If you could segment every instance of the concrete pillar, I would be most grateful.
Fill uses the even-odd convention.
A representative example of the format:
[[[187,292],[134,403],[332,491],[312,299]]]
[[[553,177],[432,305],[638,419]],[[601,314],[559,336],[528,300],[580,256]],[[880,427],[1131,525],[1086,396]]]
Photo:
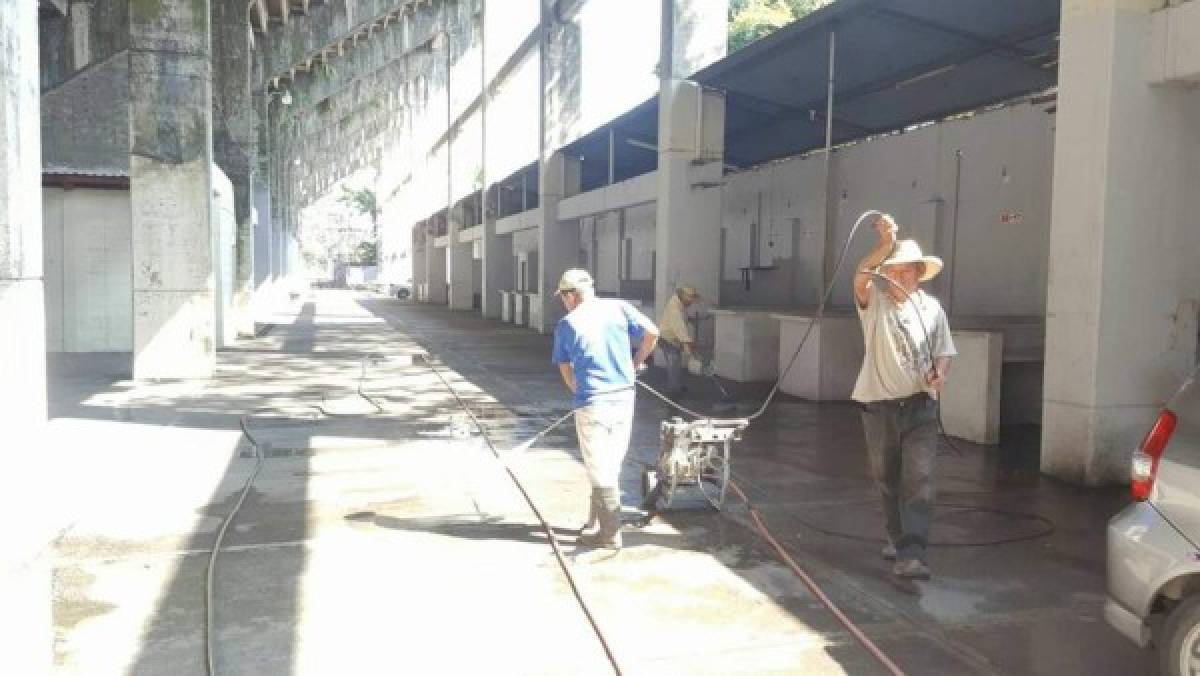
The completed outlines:
[[[446,304],[448,299],[447,268],[448,247],[439,247],[434,245],[432,237],[427,243],[426,271],[428,280],[427,287],[427,302],[437,304]]]
[[[211,202],[211,117],[210,19],[208,2],[186,3],[130,3],[130,154],[134,307],[134,375],[135,379],[209,377],[215,366],[214,289],[210,218]]]
[[[38,507],[53,501],[52,482],[39,465],[41,442],[47,415],[41,200],[40,177],[41,171],[37,5],[31,2],[8,2],[0,15],[0,106],[0,182],[0,313],[6,328],[0,332],[0,414],[5,441],[0,447],[7,471],[0,473],[0,522],[4,526],[5,542],[0,552],[0,615],[6,634],[0,654],[0,673],[38,674],[51,672],[53,651],[49,547],[53,528],[40,517],[47,511]]]
[[[484,208],[483,255],[483,296],[482,303],[483,317],[497,319],[501,317],[502,304],[501,291],[514,289],[515,274],[514,269],[513,239],[511,235],[500,235],[496,233],[496,210],[494,206]]]
[[[709,300],[718,298],[720,279],[721,180],[723,175],[724,99],[719,92],[707,91],[686,78],[701,68],[725,56],[727,3],[723,0],[662,0],[662,41],[660,47],[660,72],[655,264],[655,316],[659,315],[677,285],[692,285]]]
[[[448,304],[451,309],[464,310],[472,310],[473,290],[473,270],[472,243],[461,241],[460,236],[463,226],[464,216],[462,206],[455,206],[448,209],[449,227],[449,245],[447,249],[447,274],[449,282],[448,293]]]
[[[427,250],[431,245],[427,242],[423,223],[418,223],[411,228],[412,242],[411,253],[412,269],[411,273],[412,279],[411,295],[414,300],[424,301],[424,290],[427,286]]]
[[[482,89],[481,94],[481,165],[484,172],[482,198],[484,202],[482,211],[483,223],[482,246],[482,315],[486,318],[501,319],[503,299],[500,292],[514,288],[514,264],[512,236],[503,236],[496,233],[496,223],[499,210],[499,191],[490,189],[489,183],[497,176],[488,161],[495,155],[489,152],[490,113],[491,91],[487,84],[488,67],[487,58],[487,22],[481,14],[480,24],[481,56],[480,61]],[[487,2],[483,1],[482,13],[487,12]],[[496,135],[503,134],[503,129],[497,129]]]
[[[539,206],[541,226],[539,230],[539,260],[537,276],[540,309],[530,314],[536,320],[530,327],[544,334],[552,332],[558,321],[565,314],[563,305],[554,294],[562,274],[566,270],[580,265],[580,230],[577,219],[568,222],[558,221],[558,204],[566,195],[578,193],[580,188],[580,162],[578,158],[564,156],[562,152],[555,152],[540,165]]]
[[[693,82],[682,80],[670,80],[663,83],[660,99],[656,218],[655,315],[659,316],[677,285],[694,286],[704,298],[713,299],[718,297],[720,283],[720,232],[722,213],[723,139],[724,133],[724,99],[722,93],[705,90]]]
[[[272,250],[270,225],[271,219],[271,196],[269,183],[263,174],[256,173],[253,178],[254,215],[253,216],[255,232],[254,257],[254,283],[256,291],[263,289],[270,279]]]
[[[214,52],[221,56],[213,62],[213,111],[214,159],[233,186],[235,226],[235,248],[232,318],[234,332],[239,336],[252,336],[254,332],[252,305],[254,286],[254,172],[258,154],[257,109],[251,90],[253,60],[249,33],[246,29],[246,5],[244,0],[211,0]]]
[[[1127,481],[1129,455],[1162,403],[1197,360],[1197,314],[1200,307],[1200,275],[1193,261],[1200,242],[1196,221],[1200,201],[1200,91],[1148,84],[1152,12],[1162,0],[1094,0],[1064,3],[1061,24],[1061,52],[1047,306],[1047,328],[1041,468],[1047,474],[1083,484]]]

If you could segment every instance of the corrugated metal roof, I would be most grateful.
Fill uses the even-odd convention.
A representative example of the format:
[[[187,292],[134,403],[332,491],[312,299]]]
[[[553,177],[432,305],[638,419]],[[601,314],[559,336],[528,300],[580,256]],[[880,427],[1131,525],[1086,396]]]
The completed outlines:
[[[833,141],[837,144],[905,128],[910,125],[976,109],[1053,87],[1057,80],[1057,41],[1060,3],[1056,0],[840,0],[699,71],[691,79],[727,92],[726,153],[728,163],[744,166],[804,152],[824,146],[830,33],[836,33]]]

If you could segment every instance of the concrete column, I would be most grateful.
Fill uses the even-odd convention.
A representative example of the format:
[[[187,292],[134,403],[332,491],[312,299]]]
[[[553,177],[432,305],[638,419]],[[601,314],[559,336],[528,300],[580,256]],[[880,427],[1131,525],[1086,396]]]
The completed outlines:
[[[251,93],[253,62],[249,33],[246,29],[246,5],[244,0],[211,0],[214,52],[221,56],[213,62],[213,111],[214,159],[232,183],[236,226],[232,317],[228,318],[238,336],[252,336],[254,332],[252,305],[254,286],[254,204],[253,185],[258,143],[256,105]]]
[[[446,304],[448,292],[447,283],[447,247],[435,247],[432,236],[427,242],[426,272],[428,281],[427,286],[427,302],[437,304]]]
[[[412,270],[412,286],[411,291],[413,300],[425,301],[422,290],[427,287],[427,249],[431,246],[428,242],[423,231],[424,224],[418,224],[413,226],[411,230],[412,242],[411,252]]]
[[[706,91],[686,78],[701,68],[725,56],[727,3],[723,0],[662,0],[662,41],[660,45],[660,71],[655,268],[655,316],[659,315],[677,285],[693,285],[705,298],[717,299],[720,280],[721,183],[723,174],[724,100],[720,92]]]
[[[1200,243],[1196,221],[1200,197],[1200,91],[1148,84],[1152,12],[1162,0],[1094,0],[1064,3],[1061,24],[1060,75],[1047,304],[1047,327],[1041,468],[1045,473],[1083,484],[1127,481],[1129,455],[1162,403],[1197,360],[1197,315],[1200,308],[1200,275],[1193,259]]]
[[[568,222],[558,221],[558,204],[566,195],[579,193],[581,176],[579,158],[567,158],[560,152],[556,152],[540,164],[539,205],[541,227],[539,229],[539,261],[537,273],[540,312],[533,314],[538,321],[531,327],[542,333],[552,333],[558,321],[565,313],[561,302],[553,295],[564,270],[579,266],[580,240],[580,230],[576,219]]]
[[[450,243],[447,249],[447,273],[449,282],[448,295],[448,304],[451,309],[464,310],[472,310],[473,288],[473,270],[472,243],[460,241],[460,234],[463,228],[464,214],[460,205],[448,209]]]
[[[48,474],[38,465],[47,414],[41,201],[39,197],[41,171],[37,4],[30,2],[8,2],[0,16],[0,106],[0,184],[0,313],[6,329],[0,331],[0,379],[5,385],[0,392],[0,421],[6,441],[0,447],[7,470],[0,474],[0,516],[4,525],[5,543],[0,549],[0,617],[5,628],[4,650],[0,652],[0,673],[35,674],[51,672],[53,649],[49,548],[53,528],[40,517],[46,510],[37,508],[54,499]]]
[[[272,248],[270,227],[271,219],[271,195],[269,183],[263,175],[256,173],[253,178],[254,216],[255,233],[254,258],[254,282],[256,291],[263,288],[270,281]]]
[[[91,61],[90,35],[93,0],[71,0],[69,12],[72,63],[73,69],[77,71],[87,66]]]
[[[514,288],[514,255],[511,235],[497,235],[496,230],[496,208],[484,208],[483,255],[483,291],[482,308],[484,317],[496,319],[501,317],[501,291]]]
[[[209,377],[215,365],[214,288],[210,219],[211,201],[211,107],[210,20],[208,2],[173,4],[152,2],[130,3],[130,151],[134,308],[134,375],[135,379]]]
[[[723,171],[724,97],[718,92],[705,90],[693,82],[681,80],[664,81],[660,97],[656,219],[655,314],[659,316],[677,285],[694,286],[704,298],[714,299],[718,297],[720,283],[720,231],[722,214],[721,187]]]
[[[487,84],[488,71],[486,42],[487,38],[486,28],[487,22],[482,15],[480,23],[481,56],[480,62],[482,90],[481,95],[481,165],[484,171],[482,196],[484,201],[483,209],[482,264],[482,313],[485,318],[500,319],[502,307],[501,291],[513,289],[514,263],[512,237],[497,235],[496,226],[499,194],[490,190],[490,183],[497,173],[488,164],[492,155],[489,151],[489,111],[491,91]],[[482,12],[487,13],[487,1],[483,0]],[[504,129],[498,129],[497,133],[502,134]]]

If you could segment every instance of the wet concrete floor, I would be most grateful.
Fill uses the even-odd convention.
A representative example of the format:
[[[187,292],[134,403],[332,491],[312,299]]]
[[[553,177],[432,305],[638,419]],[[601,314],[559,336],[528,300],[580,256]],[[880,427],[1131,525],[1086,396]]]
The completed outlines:
[[[549,360],[550,339],[472,314],[349,292],[320,291],[275,317],[272,331],[219,354],[219,374],[210,382],[133,383],[79,372],[53,381],[51,443],[65,492],[51,510],[66,532],[57,545],[55,571],[56,667],[63,674],[204,674],[206,572],[217,531],[258,464],[241,422],[265,457],[244,505],[225,536],[211,588],[217,674],[614,673],[534,515],[477,434],[471,434],[456,400],[418,355],[426,352],[502,449],[515,445],[567,410],[570,400]],[[958,442],[941,455],[932,581],[901,584],[879,557],[881,516],[868,478],[857,411],[849,404],[815,404],[782,396],[734,449],[733,473],[778,538],[852,620],[909,674],[1152,674],[1154,656],[1135,648],[1103,624],[1104,523],[1125,502],[1123,490],[1080,490],[1037,475],[1035,434],[1012,429],[998,448]],[[582,521],[588,489],[570,424],[511,463],[571,560],[570,570],[618,664],[625,674],[885,674],[753,531],[747,509],[732,497],[723,511],[677,508],[644,529],[628,529],[625,549],[616,557],[577,551],[566,529]],[[641,463],[653,461],[665,405],[641,396],[632,448],[622,476],[624,503],[632,518],[640,499]],[[698,377],[690,382],[689,405],[709,408],[718,400],[716,387]],[[746,414],[765,388],[734,388]]]

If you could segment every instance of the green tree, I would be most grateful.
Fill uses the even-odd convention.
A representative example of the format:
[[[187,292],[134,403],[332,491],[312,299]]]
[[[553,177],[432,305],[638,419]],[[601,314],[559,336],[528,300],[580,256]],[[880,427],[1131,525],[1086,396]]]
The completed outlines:
[[[376,242],[372,242],[364,241],[359,244],[356,250],[355,255],[356,263],[363,265],[377,265],[378,261],[378,246]]]
[[[805,16],[815,10],[829,4],[834,0],[730,0],[729,7],[728,51],[733,52]]]
[[[371,240],[376,243],[378,239],[378,219],[380,212],[376,195],[374,191],[368,188],[352,189],[347,186],[342,186],[343,194],[337,199],[342,203],[370,217],[371,221]]]

